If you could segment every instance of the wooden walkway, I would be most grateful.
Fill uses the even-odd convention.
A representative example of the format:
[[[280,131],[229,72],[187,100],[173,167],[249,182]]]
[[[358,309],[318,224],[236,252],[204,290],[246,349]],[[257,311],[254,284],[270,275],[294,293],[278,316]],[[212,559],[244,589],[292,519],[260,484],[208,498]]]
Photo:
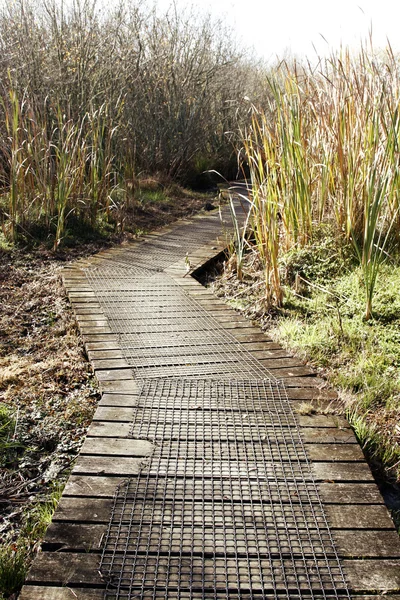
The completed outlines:
[[[64,282],[101,388],[101,401],[54,518],[20,596],[21,600],[96,600],[104,598],[233,598],[354,598],[400,600],[400,541],[361,450],[346,420],[324,411],[336,396],[312,371],[210,293],[188,274],[188,258],[192,272],[226,247],[217,213],[179,222],[147,237],[144,241],[106,251],[64,269]],[[299,406],[306,401],[314,404],[317,413],[302,415]]]

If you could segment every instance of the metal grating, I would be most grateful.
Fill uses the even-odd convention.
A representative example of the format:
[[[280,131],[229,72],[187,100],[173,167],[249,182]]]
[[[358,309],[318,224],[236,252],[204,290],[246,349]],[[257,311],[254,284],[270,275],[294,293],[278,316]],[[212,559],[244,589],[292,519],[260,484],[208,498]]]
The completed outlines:
[[[132,425],[132,435],[149,438],[149,426],[154,425],[156,449],[138,477],[127,480],[116,491],[101,563],[101,571],[107,583],[106,600],[132,598],[197,598],[210,599],[291,598],[349,598],[345,580],[299,431],[283,385],[271,380],[216,381],[210,380],[167,380],[143,381],[137,410]]]
[[[128,364],[132,365],[134,376],[145,379],[173,377],[194,378],[234,378],[238,376],[245,378],[255,378],[274,377],[258,360],[241,345],[233,335],[197,301],[191,297],[170,277],[164,273],[155,273],[150,277],[126,277],[123,281],[118,277],[111,277],[99,268],[87,270],[87,277],[107,317],[112,331],[118,335],[121,349]]]
[[[189,228],[187,222],[175,227],[172,231],[161,236],[153,235],[147,236],[145,240],[130,247],[122,249],[111,257],[103,256],[102,260],[106,265],[109,261],[125,266],[131,267],[132,263],[138,268],[155,271],[161,271],[182,259],[188,253],[194,252],[206,244],[226,235],[227,231],[232,229],[232,224],[229,206],[220,207],[219,214],[210,214],[201,218],[191,221]],[[240,221],[245,219],[248,207],[246,202],[236,200],[234,203],[237,216]]]

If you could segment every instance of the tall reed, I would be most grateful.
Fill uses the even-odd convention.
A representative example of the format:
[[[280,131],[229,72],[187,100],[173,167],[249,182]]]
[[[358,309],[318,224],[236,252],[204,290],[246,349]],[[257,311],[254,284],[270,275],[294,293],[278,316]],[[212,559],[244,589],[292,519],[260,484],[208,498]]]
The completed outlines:
[[[110,217],[110,198],[118,183],[114,161],[113,137],[117,127],[106,105],[86,113],[78,120],[69,119],[59,105],[52,105],[46,100],[44,106],[35,106],[26,99],[20,101],[16,90],[11,85],[7,100],[2,103],[9,146],[7,173],[4,177],[2,196],[7,201],[8,235],[15,243],[30,225],[42,227],[54,235],[54,249],[58,248],[65,236],[68,217],[73,214],[80,221],[94,227],[99,216]]]
[[[252,108],[252,123],[241,132],[244,158],[248,165],[254,202],[253,227],[259,253],[265,263],[266,273],[266,299],[271,301],[273,295],[277,304],[282,302],[279,275],[279,255],[294,245],[303,246],[312,239],[315,224],[328,220],[336,223],[338,235],[354,245],[360,262],[366,293],[365,319],[371,318],[373,296],[380,266],[387,257],[386,248],[394,227],[399,225],[399,185],[400,181],[399,138],[400,75],[397,61],[391,52],[379,57],[363,48],[357,58],[346,51],[320,62],[318,68],[304,65],[281,63],[268,77],[269,102],[261,109]]]

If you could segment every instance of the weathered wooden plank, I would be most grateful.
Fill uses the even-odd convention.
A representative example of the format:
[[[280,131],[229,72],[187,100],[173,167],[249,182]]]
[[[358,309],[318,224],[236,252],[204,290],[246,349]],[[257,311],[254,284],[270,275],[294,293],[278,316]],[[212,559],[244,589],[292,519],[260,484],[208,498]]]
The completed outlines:
[[[322,428],[320,427],[339,428],[350,429],[350,425],[346,419],[337,415],[327,414],[315,414],[309,415],[295,414],[300,427],[311,427]]]
[[[303,377],[309,379],[315,379],[315,371],[309,367],[305,366],[297,366],[285,368],[276,368],[271,365],[265,368],[268,368],[274,376],[285,381],[289,379],[298,379]],[[262,359],[260,362],[263,363]]]
[[[100,341],[85,341],[85,346],[88,352],[95,350],[103,350],[101,351],[114,350],[120,351],[120,345],[117,338],[114,336],[110,336],[109,339],[104,340]]]
[[[28,585],[23,588],[23,590],[18,600],[104,600],[104,590],[85,588],[77,588],[38,586]],[[400,595],[379,595],[371,596],[357,595],[357,600],[400,600]],[[155,592],[152,590],[143,592],[142,600],[165,600],[165,591]],[[179,595],[180,600],[192,600],[192,596],[190,592],[185,593],[182,590]],[[240,600],[238,595],[232,593],[230,596],[231,600]],[[240,597],[243,600],[252,600],[241,592]]]
[[[96,476],[90,475],[81,475],[73,473],[69,478],[63,492],[63,498],[69,496],[82,496],[90,498],[95,497],[107,497],[112,498],[116,491],[117,486],[127,479],[125,476],[108,476],[100,475]]]
[[[85,345],[89,342],[106,342],[110,343],[118,344],[116,347],[120,347],[118,341],[118,339],[115,334],[110,332],[108,333],[99,333],[95,334],[91,333],[85,333],[81,332]],[[111,350],[111,346],[110,347]]]
[[[351,430],[347,430],[334,428],[305,428],[301,430],[303,440],[306,445],[314,443],[323,444],[352,444],[356,446],[357,442]],[[94,421],[90,426],[87,435],[90,437],[113,437],[117,438],[128,437],[131,426],[129,421],[124,422],[106,421]],[[132,396],[126,396],[129,400],[124,407],[123,402],[119,401],[115,404],[126,408],[135,406],[134,402],[131,400]],[[113,406],[112,402],[107,401],[106,406]],[[318,450],[316,446],[315,452]],[[118,396],[122,398],[125,396]]]
[[[90,426],[87,433],[88,436],[96,437],[98,436],[103,437],[107,437],[122,438],[129,437],[131,428],[130,422],[120,423],[122,422],[113,422],[93,421]]]
[[[350,462],[355,461],[365,461],[364,456],[360,447],[356,444],[347,444],[343,443],[339,444],[312,444],[310,443],[306,445],[306,449],[309,459],[315,462],[322,461],[320,462],[337,461],[346,461]]]
[[[391,531],[382,531],[370,530],[372,531],[348,530],[344,531],[336,530],[332,533],[339,556],[349,558],[400,558],[400,538],[394,529]]]
[[[81,317],[85,316],[89,316],[93,314],[104,314],[99,303],[96,307],[96,305],[89,305],[91,306],[85,305],[85,307],[84,308],[80,308],[77,304],[74,304],[73,309],[75,314],[81,316]]]
[[[46,531],[45,538],[42,543],[42,551],[77,551],[82,552],[99,550],[108,527],[108,523],[96,524],[75,523],[67,522],[61,522],[53,521]]]
[[[337,463],[331,462],[329,463],[315,463],[311,465],[312,471],[316,481],[328,482],[332,482],[336,481],[341,482],[347,481],[352,482],[375,482],[370,469],[366,463]]]
[[[74,467],[73,472],[77,474],[102,475],[123,475],[121,476],[137,475],[140,471],[142,467],[144,459],[137,458],[92,456],[82,456],[80,455],[77,460]]]
[[[119,349],[108,350],[98,349],[88,350],[89,359],[94,360],[118,359],[124,358],[123,352]]]
[[[268,358],[261,358],[257,357],[257,360],[265,367],[269,369],[274,370],[275,375],[275,369],[282,368],[287,368],[302,369],[302,372],[309,374],[314,373],[314,371],[305,365],[301,360],[292,358],[280,358],[276,357]]]
[[[349,483],[329,482],[322,481],[318,485],[319,492],[323,503],[327,503],[361,505],[366,504],[383,504],[383,499],[375,482],[371,483],[365,483],[353,482]],[[360,510],[363,510],[362,506],[360,506]]]
[[[333,538],[340,558],[400,558],[400,542],[399,537],[395,531],[368,530],[366,531],[354,529],[345,531],[337,530],[333,531]],[[100,548],[108,526],[107,523],[90,524],[67,522],[53,522],[49,527],[42,545],[44,551],[92,551]],[[189,532],[198,536],[204,535],[207,531],[200,525],[194,526],[188,525]],[[238,527],[236,534],[241,540],[246,534],[242,527]],[[233,529],[228,529],[226,535],[234,537]],[[213,547],[205,548],[205,552],[213,552]],[[161,549],[167,552],[171,548],[166,547]],[[177,524],[177,528],[181,529],[181,525]],[[178,539],[174,534],[171,538]]]
[[[99,406],[96,411],[94,416],[94,420],[106,421],[110,421],[131,422],[133,418],[133,413],[132,409],[127,408],[111,407],[107,407]]]
[[[19,596],[19,600],[104,600],[104,589],[79,588],[39,586],[31,585],[25,585],[22,590]]]
[[[267,359],[272,360],[281,359],[292,360],[290,353],[285,350],[281,348],[273,349],[269,349],[268,346],[264,349],[260,350],[251,350],[250,352],[254,358],[258,360]]]
[[[78,323],[91,323],[100,321],[105,322],[107,322],[107,318],[104,313],[103,313],[99,311],[93,312],[95,311],[89,311],[91,312],[81,314],[80,312],[76,311],[75,312],[75,316]]]
[[[113,333],[111,329],[107,323],[103,326],[95,326],[93,325],[87,326],[80,324],[80,329],[81,333],[85,336],[90,335],[96,335],[108,333],[112,334]]]
[[[325,386],[321,388],[317,387],[316,388],[294,387],[287,387],[286,392],[290,400],[298,400],[302,401],[323,399],[335,401],[338,397],[337,392]]]
[[[98,455],[117,456],[140,457],[146,457],[151,455],[154,450],[154,444],[146,440],[124,439],[104,437],[97,437],[95,438],[86,438],[86,439],[81,449],[81,455]]]
[[[139,398],[139,394],[103,394],[103,395],[99,403],[100,406],[112,406],[129,407],[133,407],[137,406]]]
[[[108,381],[103,381],[99,382],[100,384],[100,388],[103,393],[131,393],[137,391],[137,382],[132,379],[130,380]]]
[[[314,443],[333,444],[339,443],[352,444],[358,444],[358,443],[353,432],[349,429],[333,427],[329,428],[321,428],[301,427],[301,437],[306,444]]]
[[[100,560],[100,556],[92,553],[56,553],[42,552],[37,555],[32,567],[28,573],[26,581],[29,583],[52,583],[61,586],[91,586],[106,587],[99,572]]]
[[[322,378],[315,376],[316,377],[311,377],[305,376],[307,377],[287,377],[284,382],[286,387],[292,387],[297,388],[306,387],[320,388],[326,385],[326,381]]]
[[[63,496],[59,503],[56,511],[53,516],[53,522],[64,521],[70,521],[82,523],[98,523],[108,524],[110,519],[113,502],[112,498],[91,498],[89,502],[84,498],[67,497]]]
[[[326,505],[325,510],[330,527],[336,529],[390,529],[394,530],[393,523],[386,507],[382,505],[363,506],[361,510],[359,506],[349,505]]]
[[[301,427],[329,428],[329,429],[341,427],[346,429],[349,427],[347,421],[334,415],[314,415],[310,416],[298,415],[298,421]],[[94,421],[110,421],[131,422],[134,414],[132,409],[124,406],[115,406],[99,405],[94,416]],[[129,388],[132,393],[133,386]],[[177,420],[179,417],[179,412],[177,415]]]
[[[325,505],[325,512],[331,529],[346,530],[390,530],[394,532],[393,524],[385,505],[364,505],[361,510],[359,506],[351,505],[335,505]],[[64,521],[91,523],[108,523],[111,515],[112,499],[104,497],[100,498],[92,497],[89,503],[85,497],[63,496],[53,517],[53,522]],[[182,516],[178,510],[177,514],[172,513],[162,518],[165,525],[171,520],[177,526],[183,524],[200,527],[204,525],[201,511],[196,515],[188,513]],[[158,523],[161,519],[163,502],[160,498],[160,503],[154,507],[154,511],[150,510],[146,511],[147,517],[144,517],[143,523]],[[225,515],[224,524],[228,528],[236,523],[235,518]],[[212,514],[212,504],[205,501],[202,506],[207,514]],[[257,525],[263,527],[264,519],[260,510]],[[262,511],[266,516],[271,509],[266,503]],[[150,509],[153,505],[153,498],[147,501]],[[257,515],[257,505],[255,505],[253,514]],[[284,521],[277,526],[284,528]],[[300,529],[304,527],[300,521],[298,525]],[[257,524],[256,516],[253,524]]]
[[[99,556],[91,553],[55,553],[41,552],[37,557],[31,570],[28,575],[29,583],[47,582],[59,585],[82,586],[82,584],[101,587],[103,583],[99,571]],[[351,591],[368,593],[372,591],[383,590],[387,593],[396,592],[400,589],[400,559],[364,560],[352,560],[344,559],[343,564]],[[206,570],[210,568],[213,573],[213,563],[211,559],[201,560]],[[168,558],[160,558],[160,564],[161,572],[165,572],[162,563],[167,565]],[[264,583],[272,588],[273,580],[268,581],[267,576],[264,576]],[[246,569],[246,562],[241,564]]]
[[[125,369],[116,369],[96,370],[96,376],[100,382],[113,381],[128,380],[133,379],[132,371],[132,367],[129,366]]]
[[[322,481],[318,486],[321,498],[325,503],[364,505],[365,504],[383,504],[382,497],[375,483],[344,483],[326,482]],[[124,477],[79,475],[71,475],[64,490],[64,495],[73,496],[102,497],[113,497],[117,486],[124,481]],[[199,493],[199,499],[203,499],[203,488],[201,487]],[[163,491],[160,498],[170,499],[170,496],[165,496]],[[193,497],[197,497],[196,493],[193,490]]]
[[[394,592],[398,592],[400,588],[400,559],[390,560],[372,560],[344,560],[343,564],[345,571],[347,580],[351,589],[357,592],[383,591],[387,593]]]
[[[97,371],[111,370],[118,369],[127,368],[132,369],[132,366],[123,358],[113,358],[101,359],[91,358],[91,361],[96,372],[97,377]]]

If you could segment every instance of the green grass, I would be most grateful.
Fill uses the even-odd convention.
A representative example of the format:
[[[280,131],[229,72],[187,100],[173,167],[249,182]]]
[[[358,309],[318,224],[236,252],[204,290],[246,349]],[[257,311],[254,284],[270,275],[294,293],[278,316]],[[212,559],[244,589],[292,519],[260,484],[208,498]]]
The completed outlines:
[[[19,548],[13,544],[0,549],[0,600],[8,598],[22,587],[26,575],[27,553],[26,548]]]
[[[292,288],[286,287],[284,304],[273,331],[274,336],[316,366],[324,369],[331,383],[340,389],[347,398],[347,415],[368,455],[379,458],[388,469],[392,468],[400,477],[400,448],[396,440],[396,428],[400,415],[400,296],[400,266],[394,264],[382,266],[378,277],[372,318],[367,321],[362,317],[365,295],[360,269],[351,265],[351,261],[343,264],[341,270],[329,272],[325,271],[325,263],[318,265],[317,252],[310,254],[309,274],[313,271],[312,280],[308,286],[303,279],[301,293],[294,292]],[[323,278],[319,266],[324,274]]]

